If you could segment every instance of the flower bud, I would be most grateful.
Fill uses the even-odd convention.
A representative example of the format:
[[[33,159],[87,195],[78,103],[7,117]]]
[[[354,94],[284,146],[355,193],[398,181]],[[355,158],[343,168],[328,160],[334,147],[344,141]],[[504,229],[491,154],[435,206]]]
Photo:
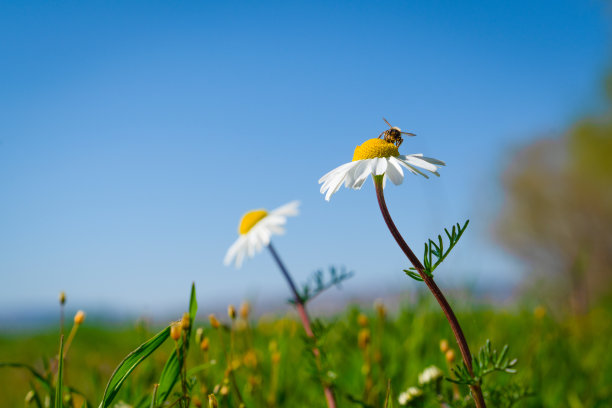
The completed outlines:
[[[546,308],[540,305],[534,308],[534,314],[535,318],[539,320],[543,319],[546,315],[547,313]]]
[[[195,340],[197,344],[199,344],[201,343],[203,338],[204,338],[204,329],[201,327],[197,329],[195,335]]]
[[[216,408],[218,407],[218,403],[216,398],[214,394],[212,394],[212,393],[208,395],[209,400],[208,407],[211,408]]]
[[[234,306],[230,304],[228,307],[228,315],[233,321],[236,317],[236,310]]]
[[[84,311],[80,310],[75,314],[74,319],[74,324],[77,325],[81,325],[84,321],[86,316]]]
[[[243,302],[240,307],[239,314],[240,312],[240,317],[245,320],[248,319],[250,312],[250,304],[247,302]]]
[[[451,349],[449,349],[445,354],[445,358],[448,363],[451,364],[454,362],[456,356],[455,355],[455,351]]]
[[[218,329],[221,325],[219,321],[217,319],[214,314],[210,314],[209,317],[210,323],[213,328]]]
[[[363,314],[359,314],[358,318],[357,319],[358,324],[362,327],[366,327],[368,324],[368,320],[367,316]]]
[[[189,313],[185,312],[182,317],[180,324],[182,329],[184,330],[188,330],[190,328],[191,322],[190,316]]]
[[[170,336],[174,341],[178,341],[181,336],[181,325],[179,324],[172,324],[170,330]]]
[[[62,307],[65,303],[66,301],[66,295],[64,291],[61,291],[59,295],[59,302]]]
[[[32,390],[31,390],[26,394],[25,398],[25,402],[27,406],[28,405],[34,401],[35,396],[35,392]]]
[[[370,334],[370,330],[366,328],[359,330],[358,339],[358,347],[363,350],[364,349],[369,345],[371,336]]]
[[[195,395],[191,397],[191,401],[197,408],[201,408],[202,406],[202,402],[198,396],[196,395]]]
[[[439,346],[442,353],[446,353],[449,348],[449,344],[448,340],[444,339],[442,339]]]
[[[374,303],[374,307],[377,312],[378,316],[380,319],[384,319],[386,317],[387,311],[385,306],[381,299],[377,299]]]
[[[200,349],[204,352],[208,351],[209,347],[209,339],[206,337],[204,337],[199,344],[200,345]]]

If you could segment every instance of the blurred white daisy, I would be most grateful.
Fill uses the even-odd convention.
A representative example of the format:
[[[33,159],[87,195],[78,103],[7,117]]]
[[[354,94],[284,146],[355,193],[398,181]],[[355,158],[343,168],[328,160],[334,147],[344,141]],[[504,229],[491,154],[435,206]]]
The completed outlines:
[[[399,404],[403,406],[404,406],[413,401],[419,398],[423,395],[423,391],[416,387],[409,387],[407,390],[399,394],[398,399]]]
[[[347,188],[360,189],[369,175],[383,175],[383,188],[388,178],[396,185],[402,184],[404,177],[403,168],[416,175],[420,175],[428,178],[427,174],[423,173],[420,169],[424,169],[438,176],[438,166],[445,166],[444,162],[433,158],[425,157],[421,154],[400,155],[396,145],[383,139],[369,139],[361,145],[356,147],[354,153],[352,161],[336,168],[320,178],[321,192],[325,197],[328,202],[332,195],[337,192],[343,183]]]
[[[418,375],[418,381],[420,385],[425,385],[432,382],[436,381],[443,377],[443,372],[437,367],[432,365],[426,368],[423,372]]]
[[[299,201],[293,201],[269,212],[264,209],[258,209],[250,211],[243,215],[240,221],[238,229],[239,237],[228,250],[224,259],[224,264],[229,265],[234,261],[236,268],[240,268],[246,256],[251,257],[262,250],[262,248],[269,245],[271,236],[274,234],[280,235],[284,233],[284,227],[288,216],[294,216],[298,214]]]

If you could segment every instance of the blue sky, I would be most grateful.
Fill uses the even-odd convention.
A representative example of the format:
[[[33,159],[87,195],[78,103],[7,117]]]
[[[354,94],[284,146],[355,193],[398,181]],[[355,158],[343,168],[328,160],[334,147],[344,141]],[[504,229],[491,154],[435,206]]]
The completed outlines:
[[[416,285],[401,273],[407,263],[383,224],[370,182],[360,191],[340,190],[328,204],[319,193],[318,178],[329,170],[351,159],[354,147],[385,129],[382,117],[419,135],[403,142],[401,153],[421,153],[447,161],[438,180],[406,179],[403,186],[386,188],[389,209],[407,240],[419,254],[423,240],[468,217],[473,222],[464,239],[437,277],[441,285],[462,284],[503,285],[518,281],[523,267],[497,247],[491,237],[492,224],[504,197],[498,180],[514,149],[536,138],[557,134],[586,113],[597,110],[603,98],[600,84],[610,66],[610,19],[605,1],[541,1],[537,2],[145,2],[0,2],[0,189],[0,308],[55,308],[58,291],[65,290],[73,308],[106,308],[138,314],[172,310],[186,303],[190,283],[195,280],[201,304],[287,297],[288,291],[268,254],[262,253],[238,270],[222,266],[222,257],[235,238],[241,213],[253,208],[273,208],[296,198],[302,202],[302,215],[289,221],[288,233],[273,242],[299,282],[321,266],[343,265],[357,273],[344,292],[380,295]]]

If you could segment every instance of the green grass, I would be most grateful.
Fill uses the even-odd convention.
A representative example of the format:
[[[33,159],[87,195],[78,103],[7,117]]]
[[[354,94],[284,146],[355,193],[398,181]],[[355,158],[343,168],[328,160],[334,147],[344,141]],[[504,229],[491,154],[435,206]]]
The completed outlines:
[[[556,319],[549,316],[535,317],[531,309],[507,311],[486,306],[456,310],[474,354],[489,338],[497,349],[509,343],[511,356],[519,358],[517,375],[493,374],[491,379],[502,384],[510,379],[529,386],[535,394],[517,403],[516,407],[612,407],[612,357],[610,351],[612,324],[610,304],[603,304],[586,315]],[[350,399],[366,401],[372,406],[382,407],[389,380],[393,405],[397,407],[397,395],[411,385],[417,385],[417,376],[427,366],[436,365],[450,377],[443,354],[439,350],[440,339],[447,339],[456,350],[452,334],[442,314],[428,300],[401,307],[399,311],[382,318],[372,309],[349,308],[344,312],[324,322],[329,325],[321,341],[325,354],[325,375],[329,369],[335,373],[336,392],[340,407],[357,406]],[[315,377],[316,369],[298,321],[288,317],[278,316],[252,320],[241,330],[234,325],[233,360],[239,361],[234,371],[236,383],[247,407],[279,406],[286,407],[325,407],[321,385]],[[63,383],[84,394],[94,407],[99,405],[112,372],[128,354],[163,328],[139,325],[118,327],[98,325],[86,321],[79,330],[66,355],[63,370]],[[238,406],[231,380],[224,383],[231,334],[229,330],[217,331],[204,323],[207,312],[200,310],[193,328],[203,327],[210,342],[208,357],[203,354],[193,339],[187,360],[189,393],[207,403],[209,393],[216,391],[220,406]],[[0,340],[0,362],[18,362],[31,365],[44,373],[43,356],[56,357],[59,347],[59,334],[54,330],[31,334],[1,335]],[[136,406],[150,397],[169,356],[176,352],[174,342],[170,338],[138,366],[126,380],[112,404],[122,401]],[[34,386],[42,397],[44,393],[29,371],[21,368],[0,367],[0,407],[24,407],[24,397]],[[371,340],[366,353],[358,347],[359,313],[367,314]],[[364,370],[365,358],[371,361],[368,380]],[[231,392],[224,398],[219,391],[225,385]],[[72,402],[80,407],[81,397],[75,394]],[[180,391],[180,380],[174,387],[175,393]],[[177,399],[172,394],[168,401]]]

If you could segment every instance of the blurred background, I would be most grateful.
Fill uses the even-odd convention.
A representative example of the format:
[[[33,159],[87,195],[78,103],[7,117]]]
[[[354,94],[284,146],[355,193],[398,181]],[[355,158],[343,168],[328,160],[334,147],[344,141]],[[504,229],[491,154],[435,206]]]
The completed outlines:
[[[442,288],[466,290],[498,304],[544,305],[558,314],[584,313],[610,295],[612,253],[612,107],[610,3],[601,0],[529,2],[219,2],[0,2],[0,296],[0,327],[4,330],[57,320],[57,293],[68,293],[68,310],[84,309],[101,320],[149,316],[160,320],[174,318],[184,309],[192,280],[197,285],[200,308],[204,312],[248,299],[261,309],[282,308],[289,293],[268,253],[261,253],[238,270],[222,265],[223,255],[236,238],[241,214],[254,208],[272,209],[292,200],[301,200],[301,215],[288,221],[287,234],[273,241],[297,281],[304,282],[313,271],[335,265],[355,272],[355,278],[318,298],[312,306],[322,311],[340,308],[349,300],[392,299],[417,288],[417,283],[405,277],[406,261],[382,221],[370,181],[359,191],[341,189],[328,204],[319,192],[318,179],[328,171],[350,160],[355,146],[385,130],[383,115],[394,125],[418,134],[401,145],[401,154],[420,153],[447,161],[440,178],[427,180],[408,176],[402,185],[385,189],[390,210],[409,244],[420,254],[422,243],[457,222],[472,221],[462,241],[436,275]]]

